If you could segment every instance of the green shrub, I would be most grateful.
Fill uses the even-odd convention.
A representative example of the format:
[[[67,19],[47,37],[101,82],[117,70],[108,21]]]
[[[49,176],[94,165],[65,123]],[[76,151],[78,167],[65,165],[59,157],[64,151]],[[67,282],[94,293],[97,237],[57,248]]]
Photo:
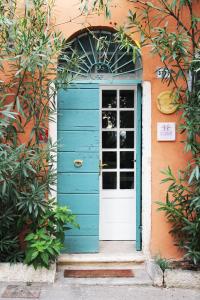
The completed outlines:
[[[35,146],[28,148],[24,145],[13,147],[7,144],[0,144],[0,241],[1,261],[9,261],[14,262],[19,261],[23,261],[24,257],[26,263],[35,265],[33,267],[42,266],[49,267],[49,263],[54,261],[62,247],[64,236],[64,232],[74,226],[78,226],[75,221],[75,217],[68,208],[56,206],[54,199],[47,199],[46,194],[49,190],[49,186],[55,183],[55,172],[51,170],[47,172],[46,167],[50,168],[49,163],[52,163],[52,157],[49,162],[49,152],[52,152],[54,147],[49,144],[41,148]],[[30,253],[38,247],[42,247],[34,259]],[[45,238],[48,246],[47,248],[44,244]],[[24,237],[27,242],[26,248],[24,242]],[[49,255],[47,264],[47,253]]]
[[[54,116],[56,112],[55,101],[56,87],[64,83],[68,83],[71,79],[66,56],[65,70],[58,69],[55,58],[62,54],[62,49],[69,47],[59,31],[54,31],[51,21],[51,15],[54,1],[34,0],[31,5],[24,4],[24,12],[18,14],[16,7],[16,1],[0,1],[0,69],[1,73],[0,88],[0,262],[8,262],[24,261],[28,264],[33,264],[35,268],[39,266],[48,267],[55,260],[61,249],[64,237],[64,231],[77,225],[74,217],[68,208],[58,208],[51,197],[51,193],[56,182],[56,172],[54,165],[56,158],[56,147],[47,136],[49,122],[54,120]],[[73,63],[77,65],[77,55],[73,55],[74,59],[70,60],[70,69],[74,68]]]
[[[155,258],[155,261],[159,266],[163,272],[167,269],[170,269],[170,262],[165,258],[163,258],[159,256]]]
[[[32,230],[25,238],[26,244],[25,259],[25,263],[29,265],[33,265],[35,268],[40,267],[44,267],[49,268],[51,264],[55,261],[61,250],[63,246],[64,238],[64,231],[72,226],[79,227],[75,221],[75,217],[67,207],[60,207],[53,205],[52,209],[47,211],[43,218],[39,222],[39,228],[33,234]]]
[[[166,202],[156,202],[160,205],[159,210],[164,211],[166,216],[168,220],[172,226],[170,232],[173,236],[177,245],[185,251],[185,257],[195,264],[200,264],[200,195],[199,191],[200,183],[200,176],[199,167],[196,165],[191,172],[191,166],[184,172],[180,172],[178,178],[175,177],[169,167],[164,173],[167,177],[162,180],[163,183],[170,182],[166,196]]]

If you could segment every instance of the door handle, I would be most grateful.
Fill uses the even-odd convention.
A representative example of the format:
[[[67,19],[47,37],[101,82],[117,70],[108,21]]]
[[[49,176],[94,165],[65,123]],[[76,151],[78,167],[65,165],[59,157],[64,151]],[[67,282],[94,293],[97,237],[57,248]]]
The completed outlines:
[[[74,160],[74,165],[77,169],[78,168],[82,167],[83,163],[83,160],[76,159],[78,160]]]
[[[101,175],[101,172],[104,167],[108,166],[108,164],[102,164],[102,162],[103,161],[99,160],[99,175]]]

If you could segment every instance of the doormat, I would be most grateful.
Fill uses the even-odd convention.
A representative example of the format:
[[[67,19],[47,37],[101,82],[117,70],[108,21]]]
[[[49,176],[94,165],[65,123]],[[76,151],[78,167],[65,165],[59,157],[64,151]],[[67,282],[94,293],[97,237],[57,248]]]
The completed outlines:
[[[39,298],[40,294],[40,287],[36,286],[28,286],[12,285],[8,285],[4,291],[1,297],[4,298],[35,298]]]
[[[74,278],[114,278],[119,277],[117,278],[130,277],[134,277],[134,272],[130,269],[93,269],[91,270],[64,270],[64,277],[67,278],[73,277]]]

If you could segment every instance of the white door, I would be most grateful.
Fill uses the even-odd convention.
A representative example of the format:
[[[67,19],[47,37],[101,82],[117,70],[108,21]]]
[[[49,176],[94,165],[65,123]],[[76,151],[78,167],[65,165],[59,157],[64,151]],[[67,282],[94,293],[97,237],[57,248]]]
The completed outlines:
[[[106,86],[101,88],[100,92],[102,113],[101,124],[101,158],[100,162],[101,168],[100,177],[101,186],[100,209],[100,240],[136,240],[136,212],[135,189],[135,160],[136,156],[135,149],[135,127],[136,95],[136,87],[130,87],[126,86],[120,87]]]

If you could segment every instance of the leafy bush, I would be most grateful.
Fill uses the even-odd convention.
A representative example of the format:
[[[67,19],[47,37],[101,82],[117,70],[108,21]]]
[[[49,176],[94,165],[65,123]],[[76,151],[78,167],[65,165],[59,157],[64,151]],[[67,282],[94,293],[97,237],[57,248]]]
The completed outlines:
[[[55,108],[55,87],[64,82],[69,83],[68,61],[66,56],[65,69],[57,70],[56,56],[62,55],[63,46],[68,47],[60,32],[55,32],[51,23],[52,1],[40,0],[31,1],[31,5],[24,4],[24,12],[16,10],[16,1],[0,1],[0,71],[1,75],[0,88],[0,261],[24,261],[28,264],[33,264],[35,268],[42,266],[48,267],[56,258],[60,252],[64,237],[64,231],[73,226],[78,226],[69,208],[58,208],[52,199],[51,193],[56,182],[56,172],[54,165],[56,158],[56,147],[47,136],[49,122],[54,120]],[[75,54],[73,59],[69,61],[71,69],[74,63],[77,64],[77,58]]]
[[[32,264],[35,268],[45,266],[43,267],[49,268],[51,263],[55,262],[55,261],[61,250],[63,246],[64,238],[64,231],[71,228],[66,227],[72,225],[72,226],[79,227],[75,221],[75,217],[67,207],[60,207],[53,205],[51,210],[47,210],[43,218],[39,220],[39,228],[33,234],[32,230],[25,238],[26,244],[25,261],[28,265]]]
[[[172,89],[175,95],[174,102],[178,104],[181,117],[181,124],[179,124],[179,129],[180,133],[184,133],[183,140],[185,147],[185,151],[191,154],[187,168],[183,167],[177,178],[172,174],[170,167],[165,173],[167,177],[162,181],[171,183],[167,191],[165,203],[159,203],[160,207],[166,214],[168,220],[172,226],[171,232],[175,238],[177,244],[186,251],[186,257],[196,264],[200,262],[200,181],[199,177],[200,169],[200,70],[199,29],[200,19],[198,16],[197,5],[197,1],[180,1],[162,0],[154,1],[132,0],[133,5],[133,9],[128,11],[128,17],[129,23],[127,27],[132,32],[140,34],[141,38],[141,47],[149,46],[153,55],[160,59],[160,66],[165,69],[170,76],[163,76],[162,81],[164,84]],[[170,24],[177,24],[171,27]],[[136,2],[137,10],[135,7]]]
[[[164,173],[167,177],[162,180],[163,183],[170,182],[166,196],[166,202],[157,202],[160,206],[159,210],[164,211],[168,220],[172,225],[170,232],[174,237],[177,245],[186,252],[185,257],[190,260],[195,264],[200,264],[200,176],[199,167],[200,166],[196,165],[191,172],[191,166],[188,167],[187,171],[183,172],[179,172],[178,178],[175,177],[169,167]]]
[[[45,266],[43,267],[49,268],[51,263],[55,262],[56,257],[59,255],[61,248],[62,250],[62,245],[59,240],[55,239],[55,237],[48,234],[47,230],[45,228],[41,228],[36,231],[36,233],[32,233],[28,234],[25,240],[27,241],[27,246],[25,254],[25,263],[29,265],[33,265],[35,267],[33,268],[41,267]]]
[[[37,147],[27,148],[24,144],[17,147],[13,147],[5,144],[0,144],[0,208],[0,241],[1,261],[22,261],[25,254],[25,262],[29,264],[33,263],[34,267],[41,266],[49,267],[49,263],[55,260],[62,246],[64,238],[64,231],[71,228],[69,226],[76,226],[75,217],[67,207],[57,207],[54,202],[54,199],[47,199],[46,194],[49,190],[49,186],[54,183],[55,175],[48,163],[48,155],[49,151],[45,150],[48,145],[39,150]],[[37,257],[32,258],[32,254],[33,247],[41,247],[45,246],[39,250]],[[51,252],[51,247],[54,251],[49,258],[47,263],[45,251]],[[23,239],[28,232],[32,232],[27,237],[27,247],[24,247]],[[46,240],[47,244],[42,243],[42,239]],[[49,168],[47,173],[46,167]],[[50,148],[52,152],[53,146]]]

